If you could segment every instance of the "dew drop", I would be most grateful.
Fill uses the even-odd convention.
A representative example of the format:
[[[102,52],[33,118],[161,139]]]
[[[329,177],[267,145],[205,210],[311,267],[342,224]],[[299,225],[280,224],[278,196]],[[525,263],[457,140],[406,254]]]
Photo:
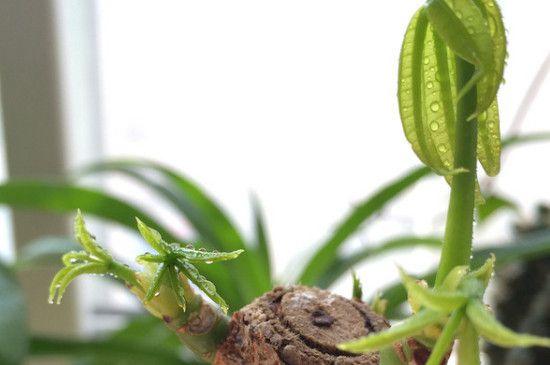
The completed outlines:
[[[214,262],[212,261],[205,261],[206,264],[211,264]]]
[[[430,60],[429,57],[425,57],[424,59],[424,63],[425,65],[429,64]]]
[[[447,145],[442,143],[438,145],[438,150],[443,153],[447,152],[448,148],[447,149]]]
[[[154,295],[154,297],[158,297],[160,294],[160,292],[156,292]]]
[[[487,117],[487,112],[485,111],[481,113],[480,113],[478,117],[478,121],[481,122],[482,122],[486,121]]]
[[[430,105],[430,109],[434,112],[437,112],[440,108],[440,106],[438,102],[434,102]]]
[[[467,27],[467,30],[468,34],[473,35],[475,33],[475,29],[472,27]]]
[[[493,122],[489,122],[488,124],[488,128],[492,130],[493,128],[494,130],[495,124],[494,122]]]
[[[430,125],[430,129],[433,131],[437,131],[439,128],[439,124],[436,122],[432,122]]]
[[[54,300],[53,299],[49,299],[48,302],[50,304],[54,304]]]
[[[455,12],[455,13],[457,17],[457,18],[461,19],[463,17],[462,12],[458,11]]]
[[[427,88],[429,89],[433,88],[433,82],[428,82],[426,85]]]

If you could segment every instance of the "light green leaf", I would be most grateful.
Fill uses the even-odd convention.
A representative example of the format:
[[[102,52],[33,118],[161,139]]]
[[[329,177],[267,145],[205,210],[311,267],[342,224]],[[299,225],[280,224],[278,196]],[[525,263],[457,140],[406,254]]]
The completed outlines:
[[[138,218],[136,216],[137,226],[139,231],[142,236],[158,253],[163,254],[167,254],[167,243],[163,241],[161,236],[159,232],[149,227]]]
[[[262,261],[262,265],[265,269],[267,276],[271,277],[272,273],[271,268],[271,258],[269,246],[269,242],[267,229],[261,206],[257,198],[254,195],[252,198],[252,207],[254,222],[255,244],[255,250],[257,253],[258,259]]]
[[[85,221],[79,208],[77,212],[74,223],[74,231],[76,240],[78,241],[85,250],[87,252],[91,255],[99,259],[109,261],[113,259],[108,252],[104,249],[96,242],[94,237],[90,234],[86,228]]]
[[[469,267],[465,265],[463,266],[456,266],[451,270],[447,276],[443,281],[441,285],[441,289],[446,290],[453,291],[451,290],[456,290],[463,279],[469,271]]]
[[[185,291],[183,285],[180,280],[178,273],[175,267],[169,267],[168,272],[168,276],[170,285],[176,297],[178,304],[183,310],[185,312],[186,308]]]
[[[390,346],[397,341],[403,338],[413,336],[419,333],[426,327],[437,323],[446,316],[430,310],[423,310],[418,313],[406,319],[401,323],[383,331],[374,333],[359,339],[336,346],[342,350],[357,353],[380,350],[381,349]]]
[[[480,365],[480,357],[479,340],[479,336],[471,322],[466,318],[462,323],[462,327],[459,333],[458,338],[459,342],[457,352],[458,364]]]
[[[217,293],[215,285],[200,274],[196,267],[189,263],[184,260],[178,259],[178,264],[177,266],[186,277],[192,282],[201,290],[211,299],[220,306],[224,313],[227,313],[228,306],[222,297]]]
[[[489,258],[485,262],[484,264],[477,269],[471,272],[466,276],[469,278],[473,278],[479,280],[483,283],[486,288],[493,275],[495,266],[496,259],[495,255],[491,253]]]
[[[450,313],[464,305],[468,299],[465,295],[457,291],[450,291],[438,289],[431,290],[418,284],[416,280],[410,277],[401,269],[399,269],[401,278],[405,285],[409,297],[422,306],[434,311],[444,313]]]
[[[550,347],[550,338],[546,338],[530,335],[516,333],[505,327],[497,321],[482,302],[478,300],[473,300],[466,306],[466,313],[469,319],[475,327],[476,331],[482,336],[490,342],[502,347],[518,347],[539,346]]]
[[[428,176],[431,171],[427,168],[423,167],[415,169],[384,187],[374,194],[358,204],[337,226],[327,240],[321,244],[313,256],[306,264],[300,276],[297,281],[305,285],[311,285],[315,283],[327,272],[334,261],[342,244],[356,232],[366,220],[382,209],[408,188],[424,177]]]
[[[220,252],[199,250],[187,247],[183,247],[178,244],[171,244],[170,246],[173,253],[193,263],[203,262],[207,263],[211,263],[230,260],[236,259],[245,250],[238,250],[230,252]]]
[[[360,280],[355,271],[352,271],[352,279],[353,283],[352,294],[352,298],[359,301],[362,301],[363,292],[362,289],[362,285]]]
[[[14,274],[10,270],[4,263],[0,261],[0,363],[7,365],[17,365],[22,364],[26,356],[28,345],[28,338],[26,320],[26,307],[22,292],[16,281]]]
[[[164,282],[164,277],[167,271],[167,267],[164,263],[160,263],[156,268],[155,272],[147,290],[146,294],[144,298],[145,301],[150,301],[160,290],[160,288]]]
[[[84,274],[106,274],[107,270],[104,264],[100,263],[86,263],[84,264],[71,265],[60,270],[55,276],[50,285],[48,302],[53,303],[57,292],[57,297],[56,304],[60,304],[65,291],[68,285],[77,277]]]

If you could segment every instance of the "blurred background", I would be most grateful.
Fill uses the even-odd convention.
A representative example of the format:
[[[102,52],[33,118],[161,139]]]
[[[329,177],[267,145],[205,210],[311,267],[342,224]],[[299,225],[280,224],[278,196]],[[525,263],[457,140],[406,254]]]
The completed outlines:
[[[319,244],[354,205],[390,181],[419,164],[404,137],[398,113],[396,93],[398,56],[405,27],[421,1],[218,1],[116,0],[76,1],[0,0],[0,82],[1,88],[0,179],[67,177],[86,164],[112,158],[143,158],[158,161],[180,171],[206,190],[227,212],[246,237],[254,233],[250,197],[256,196],[263,208],[271,244],[272,263],[278,283],[294,281],[298,263]],[[550,82],[544,80],[550,65],[550,24],[547,20],[550,8],[548,2],[501,0],[508,37],[510,57],[499,97],[503,135],[549,130]],[[113,285],[95,278],[80,280],[62,306],[47,305],[47,289],[54,270],[19,274],[25,294],[31,332],[63,335],[94,336],[122,326],[128,314],[139,310],[133,299]],[[510,240],[514,224],[533,221],[537,204],[549,202],[550,175],[545,167],[550,146],[542,143],[506,150],[501,175],[491,180],[481,177],[482,187],[514,200],[518,208],[499,215],[477,230],[476,240],[480,245]],[[443,229],[449,188],[441,178],[431,178],[414,187],[374,217],[368,227],[357,232],[346,245],[346,251],[399,235],[440,235]],[[41,235],[71,235],[70,215],[17,211],[0,207],[0,259],[11,263],[22,246]],[[396,262],[412,273],[423,273],[437,262],[438,252],[432,249],[418,247],[355,266],[367,296],[397,279]],[[173,209],[140,186],[119,176],[99,175],[78,180],[84,185],[98,187],[145,208],[182,237],[192,231]],[[130,230],[90,218],[90,228],[103,243],[129,262],[146,249],[140,239]],[[348,297],[351,279],[348,274],[333,284],[332,289]]]

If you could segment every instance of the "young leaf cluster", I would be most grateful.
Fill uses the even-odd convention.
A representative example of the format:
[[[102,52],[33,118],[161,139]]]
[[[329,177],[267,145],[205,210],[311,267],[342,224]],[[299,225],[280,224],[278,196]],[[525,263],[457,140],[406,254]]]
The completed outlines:
[[[516,333],[506,328],[497,321],[482,300],[483,295],[493,273],[495,260],[493,255],[477,270],[471,271],[465,266],[457,266],[447,276],[441,286],[431,289],[423,282],[414,279],[401,270],[400,273],[408,294],[410,303],[414,314],[401,323],[387,330],[338,346],[342,350],[353,352],[364,352],[381,350],[391,346],[398,341],[412,337],[432,349],[427,365],[438,365],[449,351],[456,337],[459,341],[461,350],[458,351],[458,364],[479,364],[478,337],[480,335],[492,343],[505,347],[550,346],[550,339],[535,336]]]
[[[457,102],[469,91],[475,87],[477,96],[477,105],[475,113],[469,116],[473,123],[477,117],[478,131],[477,153],[480,162],[488,175],[493,176],[499,172],[501,147],[498,109],[496,94],[502,80],[506,54],[506,44],[505,31],[500,11],[495,0],[430,0],[416,12],[409,25],[403,42],[400,59],[398,97],[402,124],[406,136],[420,160],[450,181],[453,175],[463,171],[463,166],[455,166],[455,133]],[[476,70],[472,77],[461,90],[457,90],[456,55],[474,65]]]
[[[62,256],[62,261],[65,267],[58,272],[53,279],[50,285],[49,294],[49,302],[53,303],[57,294],[56,304],[59,304],[68,285],[77,277],[84,274],[110,275],[119,278],[132,285],[139,285],[132,270],[126,266],[114,260],[112,256],[96,242],[95,238],[90,234],[86,228],[83,216],[79,209],[74,222],[75,237],[84,250],[82,251],[71,251]]]
[[[182,274],[200,289],[227,313],[228,307],[224,300],[216,291],[215,285],[200,274],[198,270],[193,264],[198,263],[205,263],[210,264],[216,262],[230,260],[237,258],[244,250],[238,250],[230,252],[207,252],[203,250],[197,250],[191,247],[183,247],[177,243],[173,243],[169,244],[165,242],[157,231],[147,226],[138,219],[137,222],[139,231],[146,241],[156,250],[158,254],[145,254],[138,257],[138,262],[150,262],[158,265],[153,279],[145,295],[145,300],[148,301],[152,299],[166,279],[175,294],[179,305],[185,310],[186,306],[185,301],[185,291],[178,274]]]
[[[109,253],[98,244],[86,228],[82,214],[78,211],[75,221],[75,237],[85,251],[73,251],[64,255],[62,259],[65,267],[57,273],[51,283],[49,301],[53,302],[57,292],[57,303],[59,304],[67,286],[77,277],[83,274],[111,275],[122,280],[133,287],[137,287],[145,293],[143,299],[146,303],[159,293],[162,286],[167,286],[174,294],[178,304],[185,312],[186,306],[186,291],[189,286],[187,280],[193,283],[226,312],[228,307],[223,298],[217,293],[215,285],[204,277],[193,264],[200,263],[210,263],[229,260],[237,258],[244,250],[239,250],[228,252],[209,252],[195,249],[190,246],[184,247],[177,243],[166,243],[162,238],[159,232],[149,227],[137,218],[138,229],[145,240],[156,250],[157,254],[147,253],[138,257],[137,261],[145,266],[156,268],[153,276],[144,280],[138,280],[135,272],[127,266],[115,261]]]

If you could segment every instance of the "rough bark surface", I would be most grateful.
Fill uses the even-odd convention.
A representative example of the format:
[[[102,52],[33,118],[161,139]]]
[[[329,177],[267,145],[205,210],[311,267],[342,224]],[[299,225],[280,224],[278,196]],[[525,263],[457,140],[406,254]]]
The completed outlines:
[[[320,289],[300,286],[277,287],[234,314],[230,324],[230,333],[218,352],[214,363],[218,365],[263,364],[283,365],[320,364],[349,365],[353,364],[374,365],[380,364],[378,353],[356,355],[339,350],[336,345],[389,327],[388,322],[363,303],[353,301]]]

